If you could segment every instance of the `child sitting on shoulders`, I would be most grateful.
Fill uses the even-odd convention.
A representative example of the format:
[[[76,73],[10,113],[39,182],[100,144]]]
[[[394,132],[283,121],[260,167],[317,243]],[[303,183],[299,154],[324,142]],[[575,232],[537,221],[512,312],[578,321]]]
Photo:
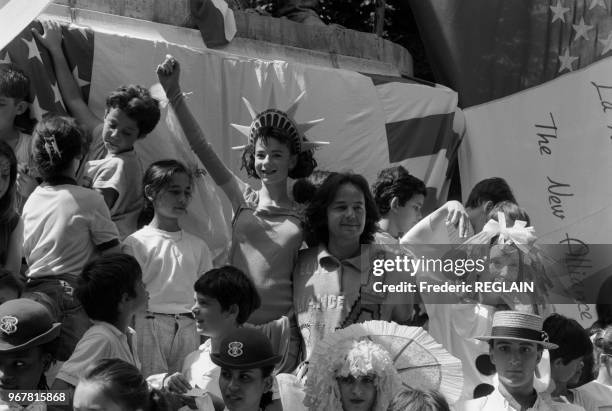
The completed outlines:
[[[88,155],[84,158],[78,171],[78,180],[80,184],[93,188],[102,194],[120,234],[121,239],[136,231],[138,215],[142,207],[140,184],[142,180],[142,168],[139,158],[134,149],[134,143],[143,138],[154,129],[160,118],[159,102],[151,96],[148,90],[138,85],[121,86],[107,97],[105,115],[101,121],[87,106],[69,70],[61,46],[62,38],[60,22],[43,20],[44,35],[34,31],[35,35],[51,54],[62,95],[71,114],[87,129],[93,139]]]
[[[212,267],[211,253],[203,240],[181,229],[178,219],[187,213],[187,208],[191,200],[193,181],[192,174],[185,165],[175,160],[163,160],[154,163],[147,169],[143,181],[145,204],[145,211],[153,211],[153,217],[149,224],[126,238],[123,245],[124,251],[134,256],[143,269],[143,280],[151,296],[148,311],[137,315],[135,321],[136,330],[140,339],[138,350],[142,363],[142,371],[145,376],[157,373],[174,372],[179,370],[185,357],[199,346],[199,339],[191,311],[192,286],[199,277]]]
[[[75,293],[83,303],[84,308],[94,325],[89,328],[80,340],[71,356],[62,366],[53,385],[53,389],[74,389],[88,364],[98,359],[107,358],[119,358],[140,369],[140,364],[136,351],[136,336],[134,330],[129,327],[135,313],[144,309],[147,303],[148,295],[142,281],[142,274],[139,264],[132,256],[118,253],[103,257],[88,264],[79,278]]]
[[[102,254],[117,251],[119,247],[118,234],[102,196],[91,190],[78,186],[74,178],[83,149],[83,132],[72,117],[50,116],[39,122],[34,132],[32,149],[34,162],[43,181],[29,197],[23,209],[24,233],[23,250],[28,266],[26,291],[46,293],[56,303],[62,325],[59,358],[67,358],[80,338],[90,325],[89,321],[78,300],[74,298],[73,291],[78,277],[86,263]]]

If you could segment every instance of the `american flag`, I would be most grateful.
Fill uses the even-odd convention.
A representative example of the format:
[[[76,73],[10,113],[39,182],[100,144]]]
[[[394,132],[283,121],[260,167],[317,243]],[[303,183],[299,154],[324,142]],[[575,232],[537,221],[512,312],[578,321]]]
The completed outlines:
[[[36,20],[29,25],[0,52],[0,62],[13,63],[26,72],[30,79],[31,84],[30,97],[30,116],[39,121],[46,113],[68,114],[64,104],[53,68],[52,58],[44,46],[38,44],[32,33],[33,27],[42,32],[42,25]],[[64,25],[62,28],[64,53],[74,77],[81,88],[84,99],[88,102],[92,74],[94,43],[94,36],[91,30],[73,25]]]
[[[438,0],[410,0],[410,5],[414,13],[437,80],[459,92],[459,104],[464,108],[494,100],[543,83],[589,65],[612,54],[612,1],[608,0]]]

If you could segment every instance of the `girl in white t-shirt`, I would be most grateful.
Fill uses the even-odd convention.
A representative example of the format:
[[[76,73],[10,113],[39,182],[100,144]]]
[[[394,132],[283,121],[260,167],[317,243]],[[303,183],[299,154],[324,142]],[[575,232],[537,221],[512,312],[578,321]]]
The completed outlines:
[[[187,213],[187,208],[192,198],[193,176],[185,165],[175,160],[162,160],[152,164],[145,173],[142,186],[144,190],[145,204],[145,211],[154,211],[150,223],[126,238],[123,244],[123,250],[137,259],[143,269],[143,280],[150,296],[148,312],[136,315],[135,326],[138,337],[138,354],[141,360],[143,376],[160,373],[172,373],[180,370],[185,357],[199,347],[199,339],[191,310],[193,291],[193,285],[198,278],[212,267],[212,258],[209,249],[203,240],[181,229],[178,219]]]
[[[32,193],[23,208],[24,234],[23,249],[27,264],[27,291],[46,293],[52,299],[62,324],[59,359],[63,360],[69,356],[78,341],[90,324],[87,316],[73,293],[77,277],[88,262],[103,253],[118,251],[118,234],[102,196],[95,191],[78,186],[74,178],[83,150],[84,135],[74,119],[67,117],[54,116],[43,119],[34,130],[32,153],[37,170],[43,181]]]

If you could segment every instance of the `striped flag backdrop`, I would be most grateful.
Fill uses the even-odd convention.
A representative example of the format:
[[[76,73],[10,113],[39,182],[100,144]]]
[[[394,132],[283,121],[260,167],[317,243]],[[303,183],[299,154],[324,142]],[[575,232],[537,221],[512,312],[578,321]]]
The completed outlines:
[[[259,111],[274,105],[283,109],[305,89],[307,93],[296,114],[298,122],[324,117],[324,121],[307,132],[311,139],[330,141],[330,145],[318,150],[315,155],[320,167],[329,170],[350,170],[361,173],[372,183],[380,170],[393,164],[404,164],[410,172],[425,181],[430,190],[432,207],[445,198],[448,166],[455,156],[462,115],[457,109],[457,94],[446,88],[408,80],[365,75],[351,71],[231,55],[205,48],[197,31],[112,16],[80,12],[81,18],[91,29],[74,26],[64,27],[65,45],[71,65],[85,95],[89,92],[89,106],[99,117],[103,116],[105,96],[120,84],[133,83],[151,86],[156,83],[155,68],[166,54],[173,54],[183,66],[181,82],[184,91],[191,92],[189,104],[206,135],[224,161],[246,181],[246,175],[240,168],[240,155],[230,148],[244,143],[243,137],[230,127],[229,123],[250,124],[250,116],[241,99],[245,96]],[[55,81],[48,56],[38,47],[26,29],[0,56],[7,56],[25,67],[33,77],[40,77],[35,86],[40,108],[36,112],[63,110],[61,102],[54,91]],[[230,213],[225,198],[223,214],[213,182],[206,180],[200,186],[202,200],[194,202],[190,208],[190,220],[182,226],[207,240],[213,249],[221,250],[229,237],[225,222]],[[161,123],[147,138],[138,142],[136,148],[145,165],[160,158],[175,157],[190,163],[198,162],[165,108]],[[61,18],[67,17],[58,8]],[[19,58],[15,50],[21,50]]]
[[[548,81],[558,76],[583,67],[612,54],[612,3],[608,0],[437,0],[410,0],[410,5],[416,18],[436,79],[459,93],[461,107],[465,108],[490,101]]]
[[[2,30],[0,33],[0,49],[4,48],[8,43],[18,35],[25,26],[26,26],[47,7],[51,0],[29,0],[25,2],[17,0],[0,0],[0,26]]]
[[[0,62],[10,62],[14,63],[24,70],[31,80],[31,116],[38,120],[46,113],[51,112],[66,115],[66,111],[53,69],[52,59],[47,51],[43,46],[39,47],[31,32],[34,27],[42,32],[42,25],[37,22],[32,22],[11,42],[0,52]],[[88,101],[91,83],[94,43],[94,33],[89,29],[72,25],[61,27],[64,40],[63,46],[68,65],[80,87],[85,101]]]

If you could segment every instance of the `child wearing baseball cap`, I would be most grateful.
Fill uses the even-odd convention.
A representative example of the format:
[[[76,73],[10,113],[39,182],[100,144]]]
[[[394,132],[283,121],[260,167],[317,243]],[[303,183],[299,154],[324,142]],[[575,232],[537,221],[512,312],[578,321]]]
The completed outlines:
[[[28,299],[14,299],[0,305],[0,392],[8,390],[48,390],[45,373],[55,360],[55,355],[61,324],[54,322],[50,313],[41,303]],[[7,399],[0,397],[0,409],[5,405],[12,405],[2,402]],[[42,409],[46,409],[43,402]]]

